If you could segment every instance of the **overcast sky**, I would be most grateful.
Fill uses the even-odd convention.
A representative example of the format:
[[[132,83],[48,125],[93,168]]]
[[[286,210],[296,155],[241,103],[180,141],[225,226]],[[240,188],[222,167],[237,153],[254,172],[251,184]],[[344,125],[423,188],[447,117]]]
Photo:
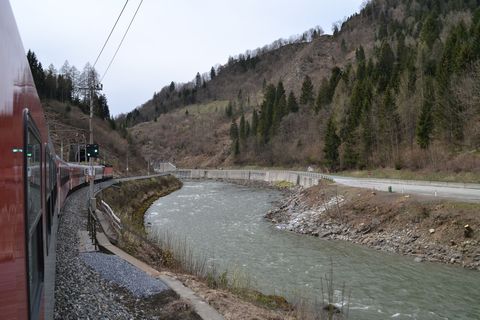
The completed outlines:
[[[159,0],[144,0],[139,12],[113,64],[103,82],[111,113],[115,115],[130,111],[152,97],[153,93],[171,82],[186,82],[192,80],[197,72],[208,72],[213,65],[226,63],[228,57],[266,45],[279,38],[286,38],[303,32],[317,25],[321,26],[327,33],[331,32],[332,23],[358,11],[363,0],[245,0],[241,1],[223,0],[177,0],[173,1]],[[124,4],[125,0],[10,0],[22,38],[25,50],[32,49],[46,68],[51,63],[59,70],[66,59],[81,71],[87,62],[93,63]],[[115,31],[96,67],[101,76],[104,72],[140,0],[130,0]]]

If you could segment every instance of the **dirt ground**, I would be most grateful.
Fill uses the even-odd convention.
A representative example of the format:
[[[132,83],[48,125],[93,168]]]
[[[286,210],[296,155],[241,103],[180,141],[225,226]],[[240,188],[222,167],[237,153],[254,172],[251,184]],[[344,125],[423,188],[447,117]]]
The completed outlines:
[[[211,305],[224,316],[226,320],[288,320],[299,319],[293,316],[293,311],[271,310],[256,305],[243,299],[228,291],[219,289],[210,289],[207,284],[199,280],[193,276],[181,274],[165,273],[170,276],[178,279],[186,286],[193,290],[198,296]]]
[[[318,186],[294,192],[283,201],[280,206],[267,214],[267,218],[291,231],[332,239],[340,239],[362,244],[376,249],[417,256],[417,261],[426,260],[457,264],[474,269],[480,269],[480,203],[464,203],[427,197],[375,191],[342,186],[330,183],[323,183]]]

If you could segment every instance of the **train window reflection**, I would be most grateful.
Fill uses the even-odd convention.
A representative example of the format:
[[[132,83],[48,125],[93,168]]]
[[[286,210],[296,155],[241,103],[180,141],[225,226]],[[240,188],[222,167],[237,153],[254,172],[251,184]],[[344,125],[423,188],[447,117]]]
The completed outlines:
[[[43,239],[43,232],[41,216],[41,187],[42,175],[41,171],[42,161],[42,153],[40,140],[29,128],[27,132],[25,151],[26,170],[27,206],[27,220],[28,262],[28,275],[30,302],[30,312],[35,319],[39,312],[42,285],[44,280]]]
[[[26,152],[28,183],[27,181],[28,207],[28,229],[29,231],[39,217],[41,213],[41,168],[40,164],[41,160],[41,145],[37,137],[29,130],[28,135],[27,154]]]

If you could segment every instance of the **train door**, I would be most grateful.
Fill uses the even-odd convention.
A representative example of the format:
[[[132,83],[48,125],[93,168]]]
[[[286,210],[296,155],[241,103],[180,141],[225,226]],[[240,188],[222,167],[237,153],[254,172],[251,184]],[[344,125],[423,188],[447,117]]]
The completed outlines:
[[[24,188],[25,192],[25,218],[26,254],[29,315],[30,319],[40,319],[42,295],[44,281],[44,253],[43,232],[42,209],[42,168],[43,164],[42,157],[42,146],[39,132],[27,110],[24,110],[24,170],[26,176]]]

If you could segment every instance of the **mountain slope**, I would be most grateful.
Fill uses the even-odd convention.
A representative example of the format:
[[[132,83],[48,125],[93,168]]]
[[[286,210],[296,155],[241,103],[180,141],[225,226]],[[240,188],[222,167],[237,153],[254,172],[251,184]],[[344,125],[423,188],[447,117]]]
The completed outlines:
[[[180,165],[199,166],[218,166],[244,164],[294,166],[317,165],[327,170],[341,170],[384,167],[454,171],[474,171],[480,168],[479,96],[480,80],[480,1],[450,1],[376,0],[367,4],[361,12],[349,18],[334,35],[312,36],[310,41],[298,41],[251,55],[242,55],[214,71],[210,80],[198,76],[194,82],[182,85],[174,84],[164,88],[142,107],[117,120],[128,127],[134,140],[140,144],[147,157],[174,161]],[[291,92],[296,96],[300,109],[285,107]],[[311,78],[312,88],[307,85],[307,76]]]

